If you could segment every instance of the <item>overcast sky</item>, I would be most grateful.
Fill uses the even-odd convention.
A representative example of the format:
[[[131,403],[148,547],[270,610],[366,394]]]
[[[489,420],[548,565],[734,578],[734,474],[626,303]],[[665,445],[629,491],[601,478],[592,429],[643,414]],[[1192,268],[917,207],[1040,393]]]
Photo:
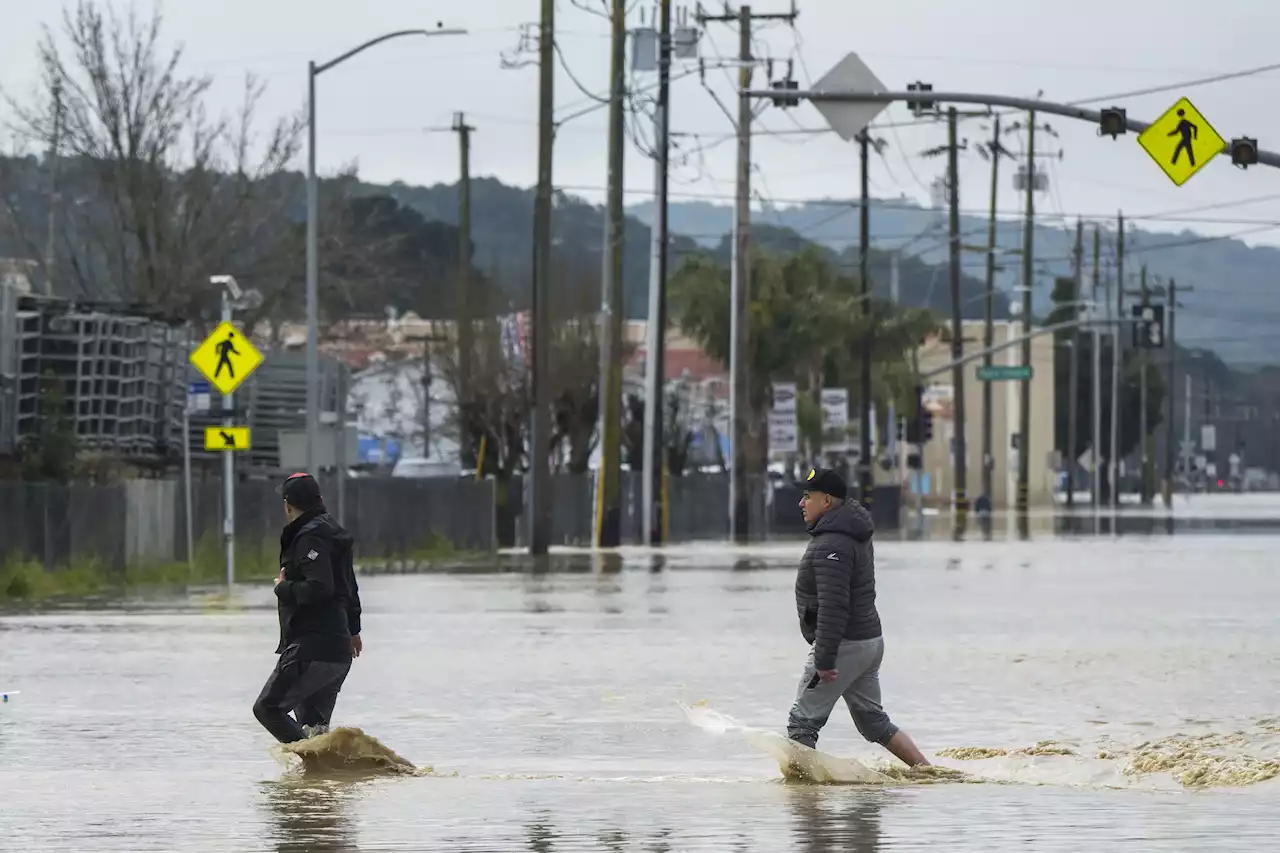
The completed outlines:
[[[475,127],[473,172],[528,186],[536,177],[537,66],[503,69],[502,58],[532,61],[533,53],[520,54],[521,24],[537,21],[538,0],[476,0],[463,4],[426,0],[168,0],[162,4],[165,38],[185,46],[187,70],[215,75],[212,108],[234,110],[245,71],[267,78],[264,119],[304,107],[306,60],[324,61],[386,30],[443,24],[470,29],[468,37],[393,40],[349,61],[318,79],[318,156],[322,173],[353,162],[367,180],[428,184],[457,178],[456,136],[427,129],[447,127],[455,110],[464,110]],[[849,51],[857,51],[891,89],[920,78],[944,89],[1036,96],[1062,101],[1103,96],[1279,62],[1280,3],[1270,0],[1079,0],[1071,4],[1034,0],[800,0],[796,26],[761,26],[756,51],[779,60],[794,58],[801,85],[818,78]],[[1046,163],[1053,186],[1036,204],[1047,215],[1180,215],[1188,221],[1141,221],[1142,228],[1240,234],[1250,242],[1280,243],[1280,230],[1259,230],[1280,219],[1280,172],[1266,167],[1240,171],[1222,156],[1181,188],[1175,187],[1140,148],[1134,135],[1100,139],[1091,125],[1048,117],[1062,138],[1045,141],[1064,158]],[[756,188],[776,204],[857,194],[856,149],[831,134],[773,136],[770,132],[826,126],[812,105],[789,111],[768,109],[755,124]],[[735,166],[730,123],[694,73],[673,86],[673,125],[682,147],[702,151],[673,175],[672,197],[728,201]],[[1122,100],[1132,117],[1151,121],[1186,93],[1223,137],[1255,136],[1263,148],[1280,151],[1280,112],[1274,108],[1280,75],[1274,72],[1239,80]],[[919,158],[918,151],[945,141],[945,124],[880,130],[889,146],[872,170],[872,196],[929,199],[928,186],[945,161]],[[0,0],[0,87],[21,97],[36,84],[36,44],[42,24],[59,25],[60,7],[54,0]],[[555,184],[598,202],[606,175],[605,110],[566,123],[556,141]],[[560,47],[577,80],[596,93],[607,89],[607,23],[566,0],[558,0]],[[962,157],[961,207],[980,211],[987,205],[989,166],[972,154]],[[647,197],[652,181],[652,164],[629,145],[626,170],[629,203]],[[711,62],[737,50],[734,26],[709,24],[701,54]],[[589,104],[562,69],[557,76],[556,104],[562,113]],[[999,207],[1016,216],[1020,203],[1007,166]],[[730,72],[708,69],[707,81],[731,107]],[[653,4],[633,1],[628,26],[638,26]],[[756,11],[786,11],[790,0],[757,0]],[[878,122],[910,120],[906,107],[895,104]],[[978,121],[962,124],[961,136],[980,137]],[[578,0],[602,10],[602,0]]]

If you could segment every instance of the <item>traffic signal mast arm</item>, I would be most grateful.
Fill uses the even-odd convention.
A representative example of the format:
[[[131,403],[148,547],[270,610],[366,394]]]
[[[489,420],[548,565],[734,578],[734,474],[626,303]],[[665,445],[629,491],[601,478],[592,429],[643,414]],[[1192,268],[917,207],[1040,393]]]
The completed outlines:
[[[932,108],[941,102],[982,105],[1057,115],[1099,125],[1100,134],[1115,136],[1130,131],[1141,133],[1152,124],[1128,118],[1124,109],[1116,107],[1094,110],[1062,103],[992,94],[932,91],[921,87],[909,91],[887,92],[787,90],[784,96],[791,101],[808,100],[813,102],[876,103],[902,102]],[[1243,167],[1259,164],[1280,168],[1280,154],[1258,149],[1256,138],[1241,137],[1230,140],[1227,151],[1233,163]],[[781,92],[775,90],[751,89],[744,93],[749,97],[779,100]]]

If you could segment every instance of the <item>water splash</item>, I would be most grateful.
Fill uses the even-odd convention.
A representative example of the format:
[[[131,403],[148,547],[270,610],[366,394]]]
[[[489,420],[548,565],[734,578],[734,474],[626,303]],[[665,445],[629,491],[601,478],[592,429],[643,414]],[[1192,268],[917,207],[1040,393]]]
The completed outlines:
[[[355,727],[341,727],[308,739],[272,747],[272,755],[296,774],[327,777],[344,776],[408,775],[413,776],[432,775],[432,767],[419,768],[399,755],[374,737]]]

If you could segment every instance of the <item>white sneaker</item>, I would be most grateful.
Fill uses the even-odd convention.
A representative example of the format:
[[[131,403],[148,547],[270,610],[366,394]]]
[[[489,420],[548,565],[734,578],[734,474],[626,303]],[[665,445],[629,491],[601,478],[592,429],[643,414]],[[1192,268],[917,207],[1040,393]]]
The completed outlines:
[[[325,724],[318,724],[313,726],[307,725],[303,725],[301,728],[306,738],[309,739],[328,732],[329,730],[329,726]]]

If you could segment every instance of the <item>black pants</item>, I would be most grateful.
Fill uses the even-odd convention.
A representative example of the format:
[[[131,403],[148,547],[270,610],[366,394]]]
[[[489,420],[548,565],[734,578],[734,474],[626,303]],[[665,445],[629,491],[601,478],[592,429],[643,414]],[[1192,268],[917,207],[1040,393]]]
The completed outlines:
[[[300,726],[329,725],[339,692],[351,667],[351,660],[339,661],[312,661],[301,646],[295,644],[287,647],[280,655],[275,668],[267,680],[253,707],[254,716],[280,742],[287,743],[306,739]],[[295,713],[293,719],[288,715],[291,710]]]

